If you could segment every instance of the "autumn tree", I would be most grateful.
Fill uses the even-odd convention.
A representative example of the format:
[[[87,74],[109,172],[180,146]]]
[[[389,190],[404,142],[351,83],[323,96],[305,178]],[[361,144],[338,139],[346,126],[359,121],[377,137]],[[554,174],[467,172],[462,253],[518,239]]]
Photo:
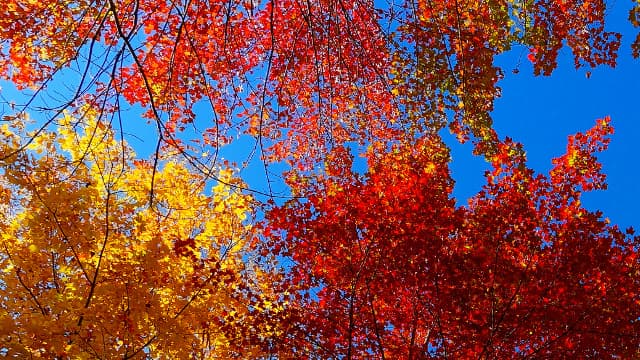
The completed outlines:
[[[636,358],[640,347],[640,292],[638,250],[640,239],[630,231],[626,234],[596,213],[585,210],[580,201],[583,192],[604,187],[604,177],[593,153],[605,149],[612,128],[605,118],[589,131],[570,137],[566,155],[554,160],[555,166],[547,177],[528,169],[521,146],[507,139],[501,143],[495,155],[483,190],[470,200],[469,206],[456,206],[451,194],[453,182],[448,171],[448,152],[439,138],[424,137],[415,144],[397,144],[388,154],[369,156],[369,170],[363,176],[350,170],[349,155],[342,152],[340,165],[331,165],[306,200],[293,200],[269,213],[274,250],[291,257],[294,263],[286,281],[295,295],[292,310],[301,321],[290,336],[295,357],[325,359],[518,358]]]
[[[241,183],[230,168],[220,168],[217,174],[220,180],[212,186],[172,153],[162,153],[161,165],[153,175],[152,163],[136,158],[127,144],[116,140],[108,122],[89,108],[81,119],[65,114],[56,132],[44,132],[25,151],[0,161],[0,190],[2,195],[0,269],[1,309],[0,352],[9,357],[80,358],[209,358],[254,357],[268,352],[270,335],[276,331],[267,315],[278,311],[269,286],[269,273],[252,261],[247,245],[255,234],[252,229],[253,199],[233,189]],[[4,125],[2,129],[2,153],[12,153],[25,133]],[[151,207],[148,202],[152,176],[155,201]]]
[[[60,109],[90,102],[95,109],[122,109],[125,103],[143,106],[144,116],[155,123],[161,142],[176,145],[197,164],[203,145],[215,157],[220,147],[243,135],[255,138],[255,151],[249,156],[258,156],[266,162],[284,160],[295,168],[308,170],[314,167],[332,147],[354,142],[364,147],[372,145],[384,148],[384,142],[438,130],[447,124],[460,138],[475,137],[480,153],[493,151],[497,138],[491,127],[490,111],[500,91],[497,85],[504,71],[494,65],[494,58],[518,45],[527,49],[536,74],[549,75],[556,66],[556,58],[563,44],[570,46],[577,66],[614,65],[621,36],[604,28],[606,4],[603,0],[557,1],[411,1],[389,2],[323,0],[302,2],[290,0],[206,2],[197,0],[184,2],[147,0],[48,1],[9,0],[0,12],[0,75],[21,89],[33,89],[34,100],[24,107],[45,103],[51,120],[60,115]],[[56,87],[55,97],[46,89]],[[635,12],[630,13],[635,25]]]

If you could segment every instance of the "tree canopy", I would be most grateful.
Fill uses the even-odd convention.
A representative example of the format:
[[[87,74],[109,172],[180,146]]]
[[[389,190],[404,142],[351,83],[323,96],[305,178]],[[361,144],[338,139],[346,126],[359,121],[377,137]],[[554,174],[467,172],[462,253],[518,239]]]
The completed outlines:
[[[505,70],[496,65],[496,58],[516,47],[525,48],[536,75],[552,76],[560,49],[569,47],[576,67],[615,66],[622,36],[605,27],[606,3],[602,0],[478,1],[474,0],[342,1],[71,0],[57,1],[8,0],[0,11],[0,77],[17,89],[14,99],[1,92],[4,103],[0,137],[0,354],[13,357],[77,358],[307,358],[311,359],[536,358],[634,358],[640,356],[640,237],[581,205],[582,193],[607,187],[597,153],[606,149],[614,129],[609,118],[598,119],[590,130],[570,136],[565,155],[554,159],[550,173],[541,174],[528,167],[522,145],[494,131],[491,115]],[[455,203],[449,146],[440,134],[447,127],[461,142],[469,141],[490,166],[483,189],[463,205]],[[223,157],[224,150],[249,138],[249,160],[258,159],[265,179],[265,189],[251,188],[237,171],[244,166]],[[142,137],[155,140],[151,157],[138,156],[131,143]],[[639,26],[640,3],[628,12],[632,25]],[[285,194],[272,190],[277,181],[288,187]],[[639,56],[640,36],[632,45],[632,56]],[[353,165],[361,157],[366,165]]]

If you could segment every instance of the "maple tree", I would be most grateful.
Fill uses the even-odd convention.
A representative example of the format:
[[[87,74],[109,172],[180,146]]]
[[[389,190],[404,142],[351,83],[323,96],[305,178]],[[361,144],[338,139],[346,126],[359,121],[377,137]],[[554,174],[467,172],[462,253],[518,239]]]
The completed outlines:
[[[495,57],[519,45],[527,48],[536,73],[549,75],[556,66],[557,53],[565,42],[573,51],[576,66],[614,65],[621,36],[604,29],[605,4],[604,0],[558,1],[482,1],[468,0],[383,2],[327,0],[307,1],[187,1],[183,2],[139,0],[53,1],[9,0],[0,12],[0,75],[20,88],[40,89],[36,95],[56,84],[56,74],[65,78],[66,97],[56,96],[53,108],[74,106],[74,100],[94,104],[95,108],[120,108],[123,102],[144,106],[146,117],[155,122],[160,136],[172,144],[186,146],[173,135],[194,126],[200,145],[216,150],[241,135],[253,136],[264,161],[286,160],[292,166],[309,171],[334,146],[354,142],[367,146],[425,131],[434,132],[448,124],[461,139],[471,135],[479,141],[478,152],[492,151],[497,141],[489,117],[503,70],[494,65]]]
[[[240,182],[231,169],[221,169],[218,176],[222,180],[207,192],[204,179],[170,153],[162,156],[162,166],[155,174],[155,203],[148,207],[152,170],[151,162],[136,159],[127,144],[116,140],[109,124],[92,110],[87,110],[83,119],[64,116],[58,131],[41,134],[26,152],[1,161],[0,190],[2,197],[0,269],[1,307],[0,327],[1,351],[9,357],[141,358],[143,354],[156,358],[215,358],[250,357],[263,352],[261,343],[277,331],[266,315],[279,311],[268,285],[270,274],[251,260],[247,245],[254,233],[249,220],[253,210],[252,199],[230,187]],[[2,129],[2,153],[10,153],[19,143],[19,133],[5,125]]]
[[[305,200],[293,200],[269,213],[274,250],[291,257],[294,263],[287,282],[295,295],[291,311],[299,312],[299,331],[290,335],[297,358],[374,358],[379,359],[456,358],[636,358],[640,347],[640,294],[638,250],[640,237],[621,231],[597,213],[587,211],[580,203],[581,193],[605,186],[594,153],[606,147],[611,129],[608,119],[602,119],[593,129],[570,138],[566,155],[554,160],[555,166],[546,177],[527,168],[521,146],[507,139],[499,145],[483,190],[470,200],[469,206],[459,207],[451,196],[453,182],[449,174],[447,149],[437,137],[424,137],[415,144],[398,144],[387,154],[369,157],[369,171],[363,175],[352,172],[348,153],[339,167],[331,168]]]
[[[605,148],[612,129],[608,119],[599,120],[593,129],[570,138],[567,152],[546,177],[528,169],[521,146],[495,133],[490,116],[504,70],[494,64],[496,57],[518,46],[524,49],[536,75],[551,75],[563,45],[572,49],[575,66],[615,65],[621,35],[605,29],[606,3],[602,0],[538,0],[534,1],[418,0],[393,2],[325,0],[208,1],[126,0],[7,0],[0,10],[0,76],[28,98],[23,103],[6,102],[0,145],[0,308],[0,353],[15,356],[122,358],[350,358],[627,358],[639,356],[638,238],[581,207],[581,193],[606,186],[595,153]],[[438,133],[446,126],[462,141],[470,139],[492,167],[484,189],[465,206],[455,205],[448,150]],[[246,137],[254,141],[245,162],[257,157],[263,162],[266,191],[247,188],[219,153],[226,146]],[[141,119],[156,126],[155,151],[150,159],[138,159],[125,140]],[[290,189],[287,202],[258,203],[248,192],[273,197],[272,178],[281,176]],[[366,170],[354,171],[353,156],[367,158]],[[628,14],[632,25],[639,26],[639,3]],[[271,164],[287,164],[287,172],[274,174]],[[632,44],[633,56],[639,56],[640,37]],[[27,122],[28,114],[37,114],[38,122]]]

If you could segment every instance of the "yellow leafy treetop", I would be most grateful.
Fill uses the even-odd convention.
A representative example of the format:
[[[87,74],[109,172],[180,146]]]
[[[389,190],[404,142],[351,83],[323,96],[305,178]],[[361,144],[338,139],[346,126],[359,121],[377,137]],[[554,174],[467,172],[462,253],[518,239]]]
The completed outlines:
[[[269,281],[274,275],[254,261],[247,244],[257,231],[248,223],[252,214],[252,198],[231,186],[241,184],[231,169],[221,169],[214,187],[176,158],[165,156],[154,172],[152,161],[138,160],[126,143],[117,139],[109,123],[89,108],[80,120],[66,114],[56,132],[41,133],[24,151],[0,161],[0,327],[0,353],[19,358],[255,358],[264,356],[265,343],[278,332],[269,320],[283,309],[270,291]],[[26,133],[4,126],[0,131],[0,153],[9,154],[16,150]],[[150,206],[150,187],[153,182],[153,201]]]

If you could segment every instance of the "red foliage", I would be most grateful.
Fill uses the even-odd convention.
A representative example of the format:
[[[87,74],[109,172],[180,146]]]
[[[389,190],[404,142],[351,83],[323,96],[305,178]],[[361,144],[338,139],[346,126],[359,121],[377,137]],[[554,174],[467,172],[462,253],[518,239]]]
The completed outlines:
[[[557,54],[564,42],[573,50],[576,66],[614,65],[621,35],[604,31],[605,2],[601,0],[569,1],[541,0],[527,3],[512,1],[420,1],[390,2],[323,0],[307,1],[236,1],[218,2],[192,1],[180,4],[165,0],[102,0],[95,2],[83,0],[46,2],[9,0],[0,12],[0,77],[11,79],[18,88],[45,86],[61,69],[70,68],[83,74],[75,85],[62,73],[70,97],[86,94],[85,99],[106,108],[120,109],[121,100],[144,106],[144,116],[161,124],[162,135],[171,136],[193,124],[198,126],[201,144],[217,148],[244,134],[260,138],[266,160],[286,160],[293,166],[308,170],[324,159],[324,154],[335,145],[394,141],[417,133],[437,131],[449,122],[452,130],[463,140],[471,135],[479,142],[477,152],[493,154],[497,138],[491,129],[490,111],[501,90],[496,86],[504,71],[494,64],[495,57],[520,44],[530,48],[535,73],[549,75],[556,66]],[[449,121],[444,118],[447,113],[455,114]]]
[[[410,359],[434,357],[451,358],[512,358],[521,356],[539,358],[631,358],[638,355],[640,310],[637,248],[640,238],[628,236],[601,218],[600,214],[587,211],[580,204],[581,191],[605,186],[593,153],[605,148],[611,128],[606,118],[588,132],[570,137],[567,154],[557,160],[549,177],[537,175],[526,166],[522,148],[508,139],[499,145],[483,190],[464,207],[457,207],[450,195],[453,183],[448,173],[446,152],[437,138],[423,138],[416,146],[398,145],[385,154],[370,155],[370,170],[363,176],[353,173],[348,166],[329,174],[312,187],[308,201],[292,201],[268,214],[273,233],[282,234],[272,238],[294,260],[288,286],[297,293],[296,303],[300,316],[299,332],[290,333],[298,356],[313,358],[371,358]]]

